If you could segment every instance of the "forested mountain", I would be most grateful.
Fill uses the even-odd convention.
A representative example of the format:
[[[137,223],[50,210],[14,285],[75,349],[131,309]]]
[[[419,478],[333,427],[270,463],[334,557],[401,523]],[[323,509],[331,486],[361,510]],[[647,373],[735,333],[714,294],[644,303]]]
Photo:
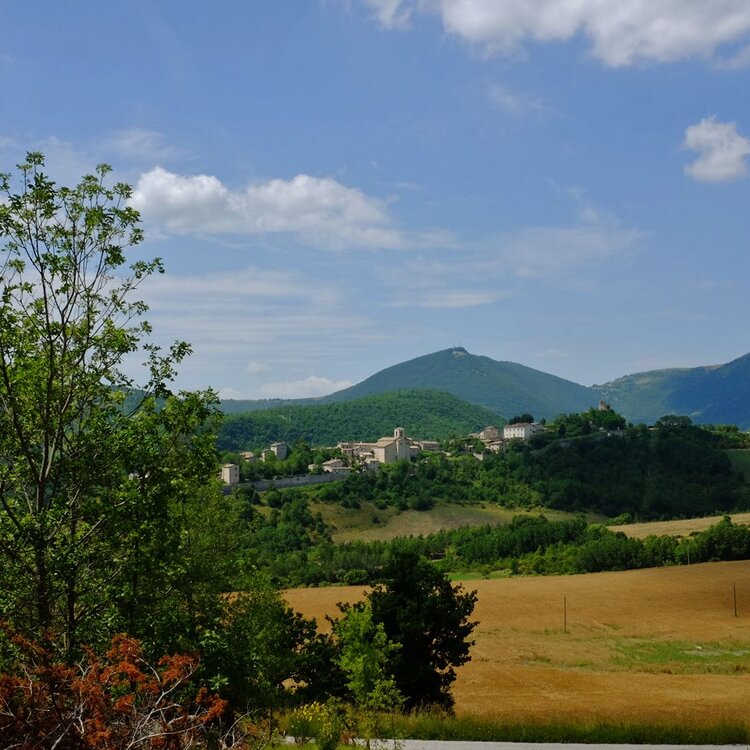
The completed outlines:
[[[301,439],[312,445],[334,445],[341,440],[373,440],[385,435],[392,435],[395,426],[404,427],[409,437],[427,439],[443,439],[476,431],[490,424],[500,425],[504,422],[497,414],[485,408],[468,403],[452,395],[435,391],[410,390],[385,393],[340,403],[305,405],[294,405],[227,416],[219,432],[218,443],[219,450],[242,450],[266,447],[273,441],[282,440],[291,443]]]
[[[385,369],[351,387],[317,399],[244,401],[230,400],[221,403],[225,413],[232,414],[302,405],[340,403],[367,396],[408,389],[426,389],[446,392],[509,418],[516,414],[531,413],[537,418],[552,418],[561,413],[583,412],[603,398],[631,422],[652,424],[663,415],[672,413],[690,416],[697,423],[735,423],[743,429],[750,429],[750,353],[724,365],[650,371],[625,376],[605,384],[588,387],[512,362],[500,362],[487,357],[470,354],[465,349],[458,347],[419,357]]]
[[[661,415],[672,413],[690,416],[695,423],[723,423],[736,424],[742,429],[750,429],[750,353],[726,364],[682,369],[655,370],[626,376],[601,386],[595,386],[618,412],[626,416],[630,421],[651,423]]]
[[[419,357],[383,370],[355,385],[324,398],[323,401],[338,402],[372,394],[385,392],[400,388],[428,388],[448,392],[471,403],[483,406],[507,417],[529,411],[537,418],[551,418],[562,412],[580,412],[597,403],[599,396],[587,388],[567,380],[512,362],[499,362],[488,357],[471,354],[460,346]]]

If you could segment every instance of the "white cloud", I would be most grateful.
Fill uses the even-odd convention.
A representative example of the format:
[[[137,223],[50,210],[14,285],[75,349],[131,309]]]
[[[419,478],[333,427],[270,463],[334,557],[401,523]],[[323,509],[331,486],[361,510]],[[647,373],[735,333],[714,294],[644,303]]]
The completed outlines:
[[[326,395],[351,386],[351,381],[335,381],[322,377],[310,376],[302,380],[287,382],[269,383],[261,386],[259,390],[262,396],[268,398],[306,398]]]
[[[374,16],[383,27],[391,29],[392,28],[402,29],[408,26],[412,11],[408,4],[402,0],[364,0],[365,4],[372,10]]]
[[[737,133],[737,123],[721,123],[713,115],[686,129],[683,148],[698,152],[699,156],[695,161],[685,167],[685,173],[698,181],[719,182],[735,180],[745,176],[747,172],[746,158],[750,153],[750,140]]]
[[[592,226],[528,228],[507,236],[501,243],[500,262],[518,277],[530,279],[560,276],[573,270],[601,264],[633,248],[642,235],[638,231],[603,225]]]
[[[750,3],[744,0],[488,0],[364,0],[385,27],[403,26],[415,12],[428,12],[440,14],[445,30],[481,47],[487,53],[511,54],[522,48],[525,42],[565,42],[580,34],[589,40],[593,55],[609,66],[618,67],[642,63],[665,63],[693,57],[712,58],[723,45],[744,42],[750,32]]]
[[[247,363],[245,370],[252,375],[256,375],[263,374],[269,372],[271,368],[268,363],[252,361]]]
[[[185,275],[171,274],[150,276],[142,285],[143,294],[151,306],[156,309],[176,301],[189,305],[193,311],[207,305],[221,304],[222,309],[232,312],[235,308],[249,309],[254,302],[259,302],[265,307],[274,302],[288,309],[292,304],[301,302],[323,306],[335,303],[338,297],[336,290],[323,284],[310,284],[285,272],[267,270],[255,267],[211,273],[199,275]]]
[[[429,309],[458,309],[491,304],[504,295],[499,292],[465,288],[464,289],[435,286],[434,288],[424,289],[413,289],[403,294],[392,303],[398,307],[411,307]]]
[[[501,84],[490,84],[489,91],[489,96],[492,103],[499,108],[508,113],[515,116],[528,115],[542,115],[548,112],[549,109],[542,99],[530,95],[522,92],[515,91]]]
[[[129,159],[154,162],[170,160],[181,157],[183,153],[180,149],[165,143],[162,135],[156,131],[144,128],[134,127],[121,130],[103,139],[102,144],[107,152],[115,152],[124,157]]]
[[[439,234],[408,235],[393,227],[382,200],[365,195],[360,189],[348,187],[331,178],[320,178],[301,174],[289,180],[277,179],[249,185],[245,190],[230,190],[215,176],[204,175],[182,176],[158,167],[140,176],[131,202],[147,219],[158,222],[171,234],[233,234],[292,233],[309,242],[325,248],[364,247],[393,248],[425,243],[439,239]]]
[[[496,292],[467,289],[436,289],[417,298],[412,302],[413,306],[431,309],[455,309],[479,306],[489,304],[497,300],[501,295]]]

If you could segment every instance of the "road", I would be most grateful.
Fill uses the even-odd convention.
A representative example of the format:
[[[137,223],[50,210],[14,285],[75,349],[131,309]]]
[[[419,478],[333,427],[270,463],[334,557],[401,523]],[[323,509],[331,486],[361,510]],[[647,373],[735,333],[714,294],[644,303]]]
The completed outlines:
[[[598,744],[572,743],[495,742],[441,741],[419,740],[407,740],[397,740],[396,750],[636,750],[702,750],[747,750],[747,745],[654,745]],[[381,741],[372,744],[378,750],[393,750],[393,741]]]

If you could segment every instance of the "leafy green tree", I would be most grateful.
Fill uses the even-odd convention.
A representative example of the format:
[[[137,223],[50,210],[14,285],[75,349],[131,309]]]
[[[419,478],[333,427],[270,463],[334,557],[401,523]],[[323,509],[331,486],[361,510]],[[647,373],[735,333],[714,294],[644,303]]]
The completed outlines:
[[[388,669],[393,675],[397,688],[404,697],[406,709],[433,706],[450,709],[454,704],[450,689],[456,677],[455,668],[470,660],[469,651],[473,642],[468,639],[476,624],[469,620],[476,601],[476,592],[464,592],[460,586],[453,586],[447,576],[415,552],[395,550],[383,570],[384,583],[374,588],[367,597],[372,610],[372,620],[376,628],[382,624],[387,640],[401,647],[389,656]]]
[[[15,176],[0,174],[0,580],[4,593],[0,600],[0,614],[28,632],[52,629],[63,634],[64,646],[71,652],[84,634],[88,641],[96,639],[96,623],[109,626],[118,619],[118,605],[137,600],[146,589],[144,576],[177,539],[163,531],[170,512],[166,500],[190,495],[213,462],[212,440],[199,429],[210,414],[211,394],[172,399],[167,386],[177,364],[190,352],[187,344],[178,341],[165,356],[146,340],[151,328],[143,318],[147,305],[132,296],[143,279],[162,270],[160,260],[137,261],[126,268],[125,250],[142,240],[138,213],[128,205],[131,189],[122,183],[108,185],[109,168],[103,165],[72,188],[58,186],[45,174],[42,154],[30,152]],[[145,349],[147,372],[144,397],[135,399],[139,419],[125,405],[125,389],[135,385],[120,369],[126,356]],[[169,403],[157,410],[153,397]]]
[[[310,661],[305,649],[316,640],[315,622],[293,612],[285,603],[278,592],[261,573],[246,582],[243,592],[235,596],[225,604],[221,615],[212,628],[205,628],[200,637],[200,648],[203,656],[201,670],[206,680],[235,706],[245,712],[254,713],[283,706],[287,699],[285,681],[307,682],[310,677],[308,667]]]
[[[532,423],[535,421],[533,415],[529,413],[524,413],[520,415],[517,415],[511,418],[508,423],[510,425],[528,423]]]
[[[333,622],[333,631],[339,642],[339,652],[337,663],[347,677],[346,683],[356,706],[364,711],[389,711],[399,706],[402,702],[402,698],[391,675],[387,671],[390,659],[400,649],[400,645],[389,641],[382,623],[374,623],[370,602],[353,605],[340,605],[343,617]]]
[[[333,632],[338,641],[338,655],[336,662],[346,676],[346,684],[352,697],[357,714],[355,724],[358,736],[365,738],[368,748],[375,733],[378,714],[395,710],[403,704],[403,699],[392,676],[388,672],[389,659],[399,650],[400,646],[388,640],[382,623],[374,624],[372,616],[372,610],[369,601],[352,605],[339,605],[344,617],[333,622]]]

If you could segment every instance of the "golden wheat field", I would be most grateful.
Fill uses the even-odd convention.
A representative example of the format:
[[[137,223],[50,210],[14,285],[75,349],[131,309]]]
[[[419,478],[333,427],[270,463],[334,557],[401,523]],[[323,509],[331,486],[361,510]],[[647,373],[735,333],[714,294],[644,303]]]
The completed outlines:
[[[723,719],[742,720],[750,714],[750,562],[742,561],[590,575],[471,581],[467,588],[477,589],[475,644],[470,662],[459,669],[454,691],[457,712],[491,716],[514,721],[528,719],[707,724]],[[336,602],[352,601],[362,596],[362,586],[288,590],[285,595],[291,606],[325,626],[325,614],[336,614]],[[564,621],[564,604],[567,608],[567,630]],[[735,589],[738,617],[734,614]]]
[[[610,526],[611,531],[620,531],[630,537],[643,539],[650,535],[669,535],[686,537],[693,533],[703,531],[719,522],[723,516],[706,517],[665,521],[646,522],[614,526]],[[729,514],[734,524],[750,524],[750,512]]]

